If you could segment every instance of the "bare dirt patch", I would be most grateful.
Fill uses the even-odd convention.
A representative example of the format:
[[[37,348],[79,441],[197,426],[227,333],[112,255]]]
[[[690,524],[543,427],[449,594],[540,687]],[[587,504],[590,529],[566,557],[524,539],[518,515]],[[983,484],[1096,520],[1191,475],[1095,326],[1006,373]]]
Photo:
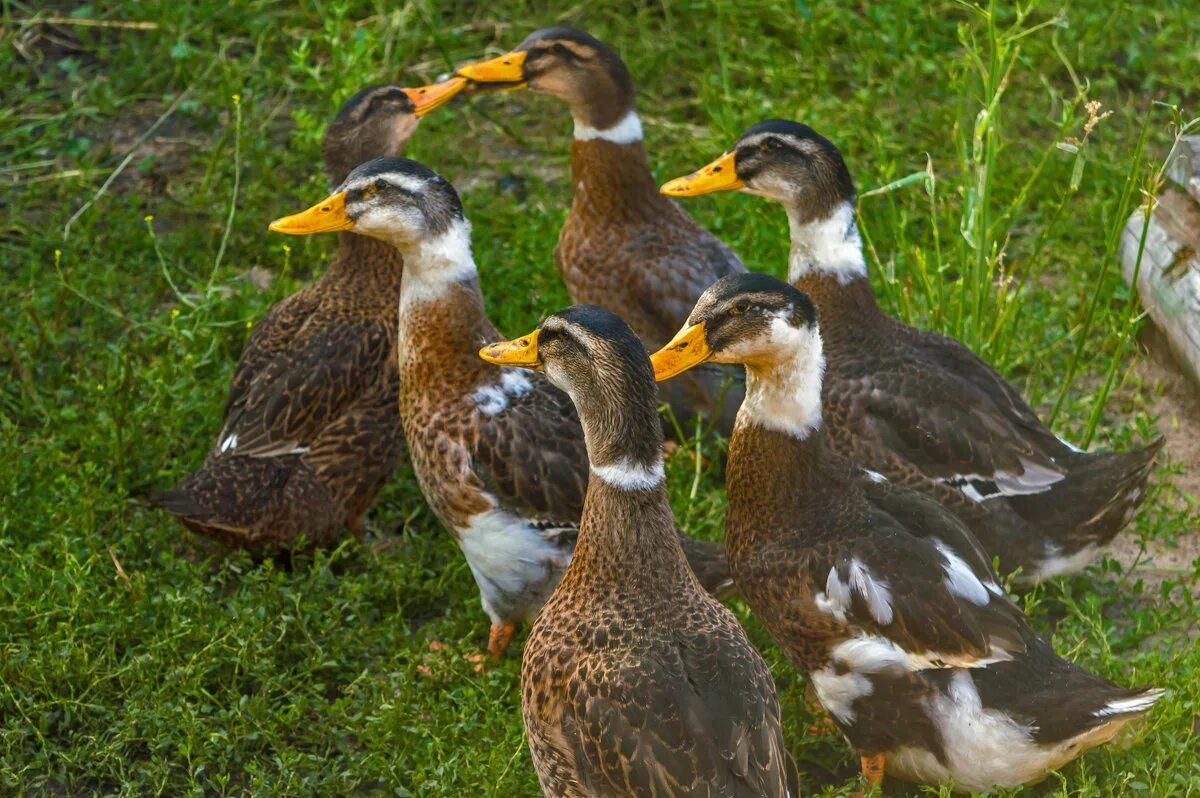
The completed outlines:
[[[1196,502],[1200,501],[1200,389],[1186,378],[1174,362],[1161,333],[1148,323],[1141,338],[1150,353],[1139,360],[1134,370],[1155,397],[1150,412],[1158,417],[1157,427],[1166,438],[1164,454],[1169,462],[1181,466],[1181,473],[1166,478],[1173,480],[1175,492],[1167,497],[1168,503],[1184,506],[1191,502],[1191,512],[1184,515],[1187,527],[1181,530],[1176,541],[1150,540],[1146,551],[1138,562],[1141,545],[1139,537],[1131,531],[1124,532],[1112,544],[1110,555],[1127,567],[1138,561],[1135,571],[1152,589],[1168,579],[1179,579],[1185,582],[1195,582],[1196,562],[1200,555],[1200,521]]]

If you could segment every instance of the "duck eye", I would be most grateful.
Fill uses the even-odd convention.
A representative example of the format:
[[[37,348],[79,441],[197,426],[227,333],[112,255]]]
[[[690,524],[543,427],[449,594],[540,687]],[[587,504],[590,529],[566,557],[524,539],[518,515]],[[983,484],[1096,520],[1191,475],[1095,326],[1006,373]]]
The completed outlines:
[[[762,148],[763,151],[773,150],[777,149],[781,146],[781,142],[776,137],[769,137],[763,141]]]
[[[552,52],[556,55],[563,56],[568,54],[568,50],[563,44],[559,43],[554,43],[551,48]]]
[[[381,179],[377,179],[373,184],[372,188],[377,191],[382,191],[386,187],[386,183]]]
[[[732,315],[742,315],[749,311],[751,304],[749,300],[744,299],[739,301],[731,307],[730,311]]]

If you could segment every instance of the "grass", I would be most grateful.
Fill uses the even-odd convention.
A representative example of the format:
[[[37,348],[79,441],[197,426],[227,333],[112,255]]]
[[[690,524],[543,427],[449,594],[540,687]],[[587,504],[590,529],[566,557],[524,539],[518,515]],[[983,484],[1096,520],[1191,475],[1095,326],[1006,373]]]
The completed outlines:
[[[519,722],[518,658],[478,675],[461,658],[482,646],[487,629],[466,564],[425,506],[405,465],[369,515],[381,545],[348,544],[279,569],[191,537],[135,497],[178,479],[199,463],[215,432],[230,373],[253,319],[320,271],[334,241],[268,236],[267,221],[324,196],[318,148],[323,127],[342,100],[371,81],[428,82],[459,62],[513,45],[533,28],[561,21],[583,26],[617,46],[638,78],[649,147],[660,179],[703,165],[747,126],[769,115],[802,118],[840,143],[862,190],[892,186],[860,202],[881,301],[905,319],[960,335],[1019,385],[1065,436],[1121,448],[1153,436],[1152,389],[1133,374],[1139,311],[1120,279],[1113,238],[1183,122],[1200,105],[1195,76],[1200,27],[1188,2],[1042,4],[1027,11],[950,2],[854,4],[805,0],[594,2],[564,10],[532,1],[484,11],[468,3],[315,2],[301,9],[264,0],[41,4],[5,0],[0,28],[1,181],[0,428],[0,793],[16,795],[531,795],[537,790]],[[1162,684],[1171,691],[1129,744],[1097,750],[1032,792],[1047,795],[1200,795],[1200,661],[1191,593],[1172,581],[1153,591],[1109,561],[1082,578],[1053,583],[1023,597],[1035,623],[1064,654],[1121,682]],[[568,301],[550,257],[568,201],[566,112],[546,98],[506,94],[475,99],[427,117],[408,150],[462,187],[490,312],[502,331],[519,334]],[[844,742],[804,734],[803,686],[741,604],[734,607],[772,663],[784,702],[790,745],[814,793],[849,795],[857,785]],[[758,268],[783,273],[787,246],[783,213],[752,197],[692,201],[687,208]],[[672,500],[682,522],[698,534],[719,538],[722,514],[720,481],[680,456],[671,461]],[[1195,500],[1171,488],[1178,466],[1163,469],[1134,534],[1168,540],[1196,528]]]

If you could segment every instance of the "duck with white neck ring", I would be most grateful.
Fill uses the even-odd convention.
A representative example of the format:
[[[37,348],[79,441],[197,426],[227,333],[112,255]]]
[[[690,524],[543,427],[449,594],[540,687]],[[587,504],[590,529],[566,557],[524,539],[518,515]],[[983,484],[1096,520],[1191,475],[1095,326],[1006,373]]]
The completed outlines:
[[[882,313],[870,287],[855,215],[855,194],[852,179],[837,146],[804,124],[772,119],[749,128],[725,154],[697,172],[664,184],[662,193],[679,197],[734,190],[769,198],[785,206],[792,231],[788,281],[811,296],[821,311],[827,364],[823,399],[831,446],[883,476],[934,496],[966,521],[990,555],[999,557],[1003,573],[1020,569],[1018,585],[1082,570],[1126,524],[1138,507],[1162,439],[1134,452],[1083,453],[1056,437],[1022,399],[1018,391],[975,354],[954,339],[907,325]]]
[[[501,337],[486,316],[471,248],[470,231],[458,194],[449,181],[418,162],[400,158],[380,158],[356,167],[330,197],[304,212],[274,222],[272,230],[296,234],[344,231],[387,242],[402,253],[405,266],[399,297],[398,341],[400,379],[399,406],[410,454],[423,494],[437,517],[453,533],[468,562],[492,624],[488,649],[493,658],[503,655],[519,623],[531,622],[570,562],[583,505],[589,465],[582,432],[571,401],[541,376],[509,368],[500,372],[477,358],[478,348]],[[686,539],[686,547],[701,578],[716,591],[730,585],[722,546]]]
[[[555,262],[574,302],[602,305],[622,315],[649,349],[662,345],[678,328],[701,292],[717,278],[746,270],[730,249],[700,226],[674,202],[661,195],[647,158],[641,122],[636,112],[634,83],[627,67],[614,49],[582,30],[554,26],[533,32],[510,53],[461,67],[457,74],[479,87],[523,88],[553,97],[568,106],[575,123],[571,152],[573,201],[556,245]],[[728,435],[741,397],[740,372],[714,367],[691,374],[666,390],[665,399],[681,422],[699,415],[712,420],[718,430]]]
[[[646,352],[632,330],[612,312],[581,304],[552,315],[533,334],[484,348],[479,355],[492,363],[538,370],[573,399],[584,429],[591,470],[574,560],[533,626],[525,649],[522,671],[522,706],[530,749],[544,794],[558,798],[715,795],[748,797],[797,795],[795,770],[783,744],[778,701],[770,673],[732,614],[704,592],[688,567],[677,537],[665,490],[654,377]]]
[[[911,782],[978,791],[1032,783],[1115,735],[1123,725],[1147,712],[1163,691],[1122,688],[1063,659],[1029,628],[1023,615],[1000,588],[987,556],[959,518],[929,497],[878,478],[826,447],[820,396],[825,360],[814,305],[803,292],[768,275],[749,274],[723,279],[706,291],[678,336],[652,357],[656,379],[667,379],[707,360],[744,364],[748,389],[730,443],[727,476],[726,542],[731,571],[741,593],[796,668],[809,675],[818,698],[861,758],[864,777],[875,784],[887,773]]]

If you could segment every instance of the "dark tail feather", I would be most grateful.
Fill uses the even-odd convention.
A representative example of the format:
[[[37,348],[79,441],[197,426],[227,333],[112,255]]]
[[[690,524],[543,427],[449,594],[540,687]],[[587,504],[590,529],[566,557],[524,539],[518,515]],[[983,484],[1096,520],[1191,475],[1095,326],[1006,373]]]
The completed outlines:
[[[1144,498],[1146,485],[1156,457],[1164,445],[1164,439],[1160,437],[1145,448],[1132,452],[1080,454],[1066,462],[1068,474],[1063,481],[1044,493],[1010,497],[1010,506],[1024,518],[1044,528],[1062,530],[1062,536],[1058,541],[1062,556],[1067,556],[1091,546],[1097,548],[1106,544],[1126,525]]]

